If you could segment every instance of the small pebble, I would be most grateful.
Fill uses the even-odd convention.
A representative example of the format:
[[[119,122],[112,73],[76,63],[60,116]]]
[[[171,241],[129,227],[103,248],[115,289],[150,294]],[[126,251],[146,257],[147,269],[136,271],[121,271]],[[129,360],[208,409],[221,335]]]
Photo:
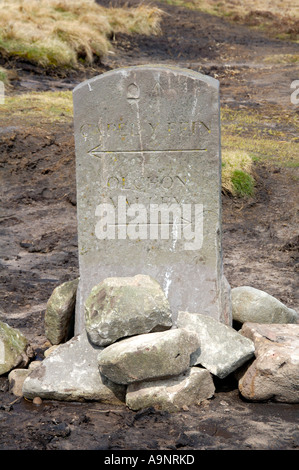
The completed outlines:
[[[37,405],[41,405],[42,403],[42,399],[39,397],[35,397],[33,400],[33,404]]]

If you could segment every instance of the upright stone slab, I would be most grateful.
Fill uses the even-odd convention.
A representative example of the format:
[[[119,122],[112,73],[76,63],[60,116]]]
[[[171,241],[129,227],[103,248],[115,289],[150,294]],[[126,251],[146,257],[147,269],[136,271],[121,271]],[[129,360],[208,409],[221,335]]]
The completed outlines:
[[[78,231],[80,274],[76,318],[76,333],[82,332],[84,322],[84,303],[93,286],[108,277],[133,276],[137,274],[148,274],[159,282],[169,300],[175,321],[178,310],[197,312],[208,315],[227,324],[231,322],[229,287],[222,273],[221,230],[221,174],[219,84],[217,80],[193,71],[157,65],[133,67],[111,71],[84,82],[74,89],[74,117],[76,156]]]

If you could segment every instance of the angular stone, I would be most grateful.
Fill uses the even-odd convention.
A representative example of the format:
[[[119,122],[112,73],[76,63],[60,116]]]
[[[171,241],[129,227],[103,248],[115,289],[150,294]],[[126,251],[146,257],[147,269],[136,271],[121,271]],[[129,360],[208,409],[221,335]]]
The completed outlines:
[[[204,400],[211,398],[214,394],[215,388],[211,374],[205,369],[196,367],[192,367],[182,374],[178,376],[170,378],[166,380],[160,380],[148,381],[130,384],[127,388],[126,403],[129,408],[135,411],[154,406],[159,409],[171,412],[178,411],[184,408],[184,406],[198,405]]]
[[[95,347],[90,344],[85,333],[82,333],[56,348],[47,358],[42,361],[41,365],[33,370],[24,381],[23,388],[23,395],[27,398],[32,399],[37,396],[43,399],[69,401],[98,401],[104,403],[120,405],[124,403],[125,397],[125,387],[112,383],[100,374],[98,369],[97,358],[100,349]]]
[[[163,332],[150,333],[129,338],[122,340],[107,347],[100,352],[98,356],[99,367],[102,374],[115,383],[124,384],[128,384],[133,382],[156,378],[168,377],[180,374],[189,368],[190,362],[190,354],[198,348],[199,344],[197,335],[184,329],[174,329]]]
[[[204,315],[185,312],[179,312],[178,316],[177,325],[180,328],[185,328],[198,334],[200,342],[200,348],[191,355],[191,364],[194,365],[200,364],[212,373],[220,378],[224,378],[249,360],[254,354],[254,345],[251,340],[243,336],[231,327],[217,321]]]
[[[30,372],[30,370],[28,369],[15,369],[10,372],[8,376],[9,384],[9,388],[10,392],[19,397],[23,396],[23,394],[22,390],[24,381]]]
[[[122,338],[134,335],[169,329],[172,325],[172,318],[168,300],[166,298],[163,291],[158,283],[148,276],[142,275],[136,275],[135,277],[127,278],[109,278],[93,288],[85,303],[85,325],[90,341],[95,344],[101,346],[106,346]]]
[[[179,310],[198,311],[231,325],[230,310],[227,306],[227,283],[223,281],[221,219],[221,170],[220,135],[219,81],[191,70],[155,65],[131,67],[110,71],[80,84],[74,90],[74,122],[76,155],[78,234],[80,277],[76,315],[75,335],[84,329],[84,304],[92,288],[108,277],[131,277],[137,274],[146,274],[157,280],[169,301],[174,320]]]
[[[15,368],[22,368],[27,366],[30,360],[34,355],[33,350],[28,341],[26,337],[17,329],[10,327],[7,323],[0,321],[0,376],[10,371]]]
[[[50,342],[54,345],[57,345],[66,341],[72,337],[74,330],[74,321],[76,297],[79,279],[66,282],[56,287],[47,303],[45,318],[45,335]]]
[[[239,390],[243,397],[249,400],[258,401],[272,400],[278,402],[295,403],[299,403],[299,324],[262,324],[246,323],[242,326],[241,333],[255,343],[255,360],[246,368],[238,372],[239,384]]]
[[[276,298],[261,290],[248,286],[240,286],[232,289],[231,294],[233,319],[241,323],[249,322],[256,323],[298,323],[298,315],[296,311],[286,306]]]

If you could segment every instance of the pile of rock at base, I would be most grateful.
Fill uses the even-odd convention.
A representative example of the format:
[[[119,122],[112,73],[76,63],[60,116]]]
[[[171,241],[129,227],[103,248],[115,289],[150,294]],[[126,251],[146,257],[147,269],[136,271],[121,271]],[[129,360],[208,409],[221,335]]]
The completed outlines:
[[[215,392],[214,378],[223,379],[232,374],[237,378],[240,394],[249,400],[257,401],[271,400],[292,403],[299,403],[298,349],[299,329],[298,314],[264,292],[246,286],[232,289],[232,309],[235,320],[242,325],[240,331],[199,313],[180,312],[174,325],[168,302],[159,284],[149,276],[139,275],[129,278],[109,278],[93,288],[85,304],[86,327],[83,333],[49,349],[43,361],[33,361],[26,370],[31,357],[23,353],[30,350],[28,343],[18,332],[14,333],[22,344],[23,352],[15,355],[19,358],[13,363],[6,364],[5,372],[9,372],[10,388],[15,395],[33,399],[37,398],[70,401],[87,401],[92,400],[107,404],[126,405],[134,411],[153,406],[162,410],[177,411],[214,397]],[[45,315],[46,332],[53,338],[65,337],[65,332],[69,330],[66,319],[74,308],[74,292],[76,281],[54,290],[49,303],[49,312]],[[0,325],[0,339],[9,326]]]
[[[254,354],[254,345],[251,339],[246,338],[232,328],[201,314],[183,312],[179,313],[176,326],[173,324],[172,315],[168,302],[160,285],[149,276],[139,275],[129,278],[109,278],[93,288],[85,304],[85,332],[55,348],[42,364],[28,375],[24,382],[23,393],[26,398],[32,399],[36,396],[46,399],[67,400],[95,400],[107,403],[119,404],[124,403],[133,410],[154,406],[164,410],[175,411],[211,398],[215,392],[213,376],[224,378],[252,358]]]

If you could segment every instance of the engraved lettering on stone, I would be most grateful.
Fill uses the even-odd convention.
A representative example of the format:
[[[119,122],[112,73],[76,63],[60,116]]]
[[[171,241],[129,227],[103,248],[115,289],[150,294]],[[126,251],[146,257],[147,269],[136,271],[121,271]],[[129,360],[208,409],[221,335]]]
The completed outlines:
[[[138,85],[136,83],[132,83],[128,86],[127,91],[127,98],[130,99],[138,99],[140,95],[140,91]]]

